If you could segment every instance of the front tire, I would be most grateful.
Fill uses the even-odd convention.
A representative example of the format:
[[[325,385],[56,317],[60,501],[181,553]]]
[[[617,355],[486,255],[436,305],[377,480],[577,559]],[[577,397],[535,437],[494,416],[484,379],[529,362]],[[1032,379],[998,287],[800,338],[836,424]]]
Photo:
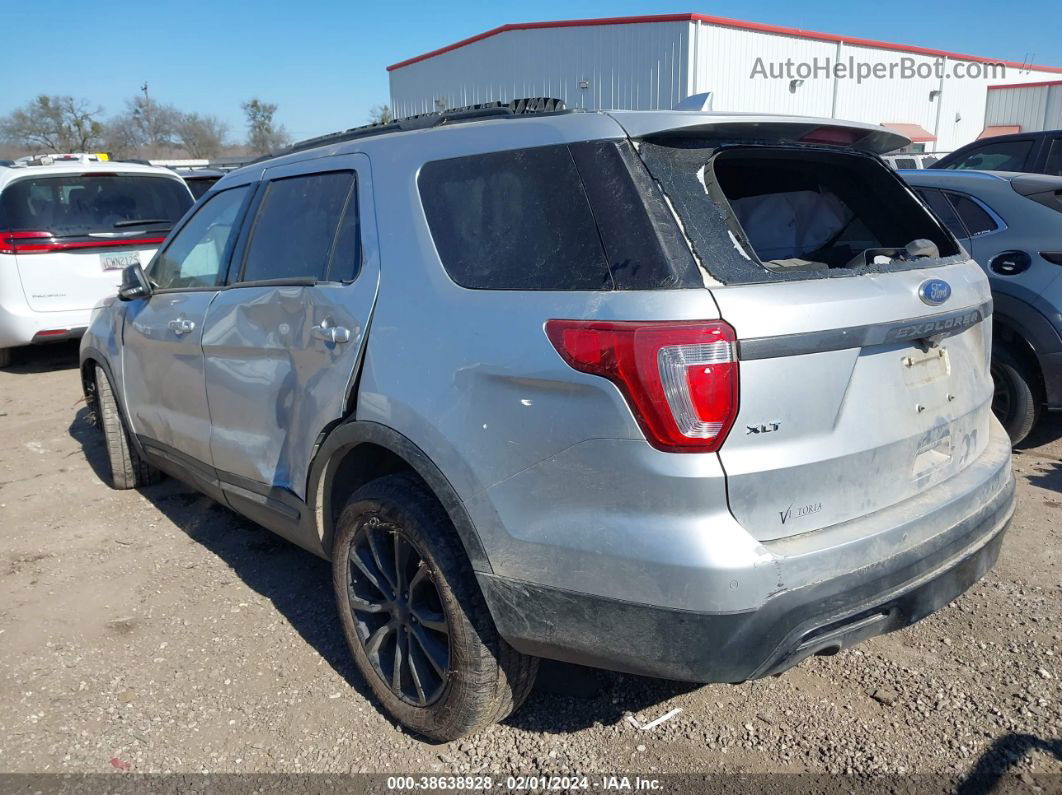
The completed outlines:
[[[110,466],[112,487],[119,490],[131,489],[157,482],[159,475],[157,470],[141,458],[136,448],[131,442],[128,431],[119,411],[110,382],[104,370],[97,365],[95,373],[96,400],[100,426],[104,434],[106,449]]]
[[[470,565],[444,509],[419,479],[407,472],[385,476],[358,489],[345,506],[338,522],[333,550],[333,581],[343,631],[359,670],[386,711],[403,726],[432,739],[447,742],[479,730],[502,719],[518,708],[532,689],[539,660],[516,652],[498,635]]]
[[[993,351],[991,369],[994,385],[992,409],[1015,445],[1024,440],[1037,422],[1040,407],[1039,386],[1036,376],[1025,364],[1004,347],[996,347]]]
[[[11,361],[11,348],[0,348],[0,368],[5,368],[10,365]]]

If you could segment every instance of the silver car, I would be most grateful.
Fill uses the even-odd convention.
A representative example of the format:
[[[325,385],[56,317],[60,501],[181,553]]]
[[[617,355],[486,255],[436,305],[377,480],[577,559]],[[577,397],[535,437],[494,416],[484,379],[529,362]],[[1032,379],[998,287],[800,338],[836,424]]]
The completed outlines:
[[[954,599],[993,566],[1014,505],[1009,441],[990,411],[991,296],[984,272],[876,153],[897,149],[907,140],[880,127],[809,118],[674,112],[537,112],[534,104],[454,111],[330,135],[224,176],[181,223],[146,269],[128,268],[118,298],[96,312],[80,350],[85,391],[106,436],[115,488],[135,487],[167,472],[331,562],[342,627],[358,667],[387,712],[415,732],[445,741],[479,729],[517,709],[532,687],[539,657],[696,682],[743,682],[911,624]]]
[[[1025,173],[934,169],[900,172],[988,274],[994,300],[992,372],[996,387],[993,408],[1015,444],[1020,442],[1030,433],[1043,409],[1062,410],[1062,188],[1062,177]]]

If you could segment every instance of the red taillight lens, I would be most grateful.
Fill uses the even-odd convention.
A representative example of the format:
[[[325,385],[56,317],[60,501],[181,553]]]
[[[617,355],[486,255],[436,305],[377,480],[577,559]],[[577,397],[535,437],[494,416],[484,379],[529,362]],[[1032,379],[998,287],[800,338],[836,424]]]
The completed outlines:
[[[109,248],[135,246],[156,245],[164,242],[165,236],[159,236],[128,238],[102,238],[98,240],[82,240],[78,241],[56,240],[50,232],[42,231],[0,231],[0,254],[29,254],[95,248]]]
[[[546,334],[563,359],[576,370],[609,379],[620,388],[650,443],[659,449],[674,452],[713,452],[721,446],[737,415],[739,378],[735,350],[736,335],[729,325],[720,321],[690,323],[551,320],[546,323]]]
[[[0,253],[7,254],[11,254],[20,253],[20,248],[29,244],[30,241],[41,243],[52,240],[52,236],[49,232],[39,231],[11,231],[5,230],[0,232]]]

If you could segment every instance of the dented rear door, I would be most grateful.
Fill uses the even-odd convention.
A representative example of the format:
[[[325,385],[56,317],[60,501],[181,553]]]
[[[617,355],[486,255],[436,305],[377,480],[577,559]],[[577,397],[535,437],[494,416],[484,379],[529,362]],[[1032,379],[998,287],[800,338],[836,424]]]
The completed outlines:
[[[210,445],[213,464],[227,489],[269,493],[279,489],[304,498],[308,466],[320,432],[330,423],[344,416],[348,394],[359,363],[378,284],[379,271],[369,163],[363,154],[319,158],[266,170],[257,213],[233,259],[231,284],[211,304],[203,334],[207,395],[212,425]],[[354,180],[336,222],[330,219],[345,175]],[[255,262],[265,255],[270,272],[255,271]],[[313,270],[322,253],[328,258],[323,270]],[[302,193],[279,198],[300,183]]]

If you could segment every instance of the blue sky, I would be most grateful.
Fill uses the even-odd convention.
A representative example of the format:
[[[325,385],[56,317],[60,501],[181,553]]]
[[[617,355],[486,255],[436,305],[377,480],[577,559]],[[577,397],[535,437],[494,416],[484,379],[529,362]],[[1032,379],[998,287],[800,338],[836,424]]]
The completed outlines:
[[[506,23],[545,20],[685,12],[689,11],[1000,58],[1062,67],[1062,3],[1057,0],[1021,0],[1003,5],[992,0],[896,0],[871,4],[857,0],[827,2],[780,0],[658,3],[626,1],[542,0],[528,5],[475,0],[375,3],[323,0],[238,2],[186,0],[180,3],[113,0],[96,4],[92,11],[83,3],[53,0],[44,14],[36,2],[0,0],[5,40],[0,49],[0,115],[38,94],[68,94],[89,99],[113,113],[147,81],[153,97],[185,110],[216,115],[229,123],[232,138],[244,136],[240,102],[255,95],[279,105],[278,118],[297,139],[365,123],[370,106],[388,101],[387,65]]]

